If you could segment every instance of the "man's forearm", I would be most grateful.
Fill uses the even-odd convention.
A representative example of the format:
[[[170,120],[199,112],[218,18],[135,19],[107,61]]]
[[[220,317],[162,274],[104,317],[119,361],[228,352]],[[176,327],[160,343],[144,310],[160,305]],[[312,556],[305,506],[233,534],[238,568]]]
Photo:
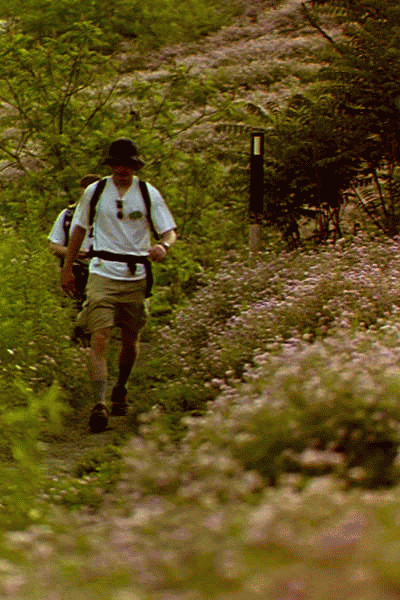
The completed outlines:
[[[64,258],[67,252],[67,247],[57,243],[51,242],[50,243],[50,249],[53,254],[59,258]]]
[[[73,230],[69,242],[64,264],[64,270],[71,269],[71,268],[78,255],[86,233],[85,229],[77,225]]]
[[[173,229],[162,234],[161,239],[160,241],[168,244],[168,246],[173,246],[177,240],[177,236],[176,231]]]

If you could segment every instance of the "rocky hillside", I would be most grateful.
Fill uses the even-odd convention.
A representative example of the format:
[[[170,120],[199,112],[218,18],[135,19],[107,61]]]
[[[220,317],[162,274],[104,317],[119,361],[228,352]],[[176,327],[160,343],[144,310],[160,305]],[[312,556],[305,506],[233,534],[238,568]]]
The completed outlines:
[[[198,105],[193,109],[186,107],[181,117],[181,135],[176,139],[186,150],[204,148],[217,140],[214,121],[217,104],[228,97],[239,107],[257,107],[262,111],[282,104],[288,96],[306,88],[312,80],[315,72],[321,65],[319,57],[326,42],[305,20],[301,11],[301,0],[289,0],[282,2],[260,0],[250,3],[242,17],[215,34],[195,43],[167,47],[146,57],[133,54],[128,43],[119,57],[122,74],[119,89],[124,98],[117,99],[118,107],[130,112],[134,119],[140,116],[140,110],[127,95],[141,81],[160,86],[167,81],[171,66],[184,70],[188,78],[206,86],[212,81],[219,91],[219,99],[215,98],[212,104]],[[330,33],[336,32],[333,23],[325,22],[327,28]],[[132,69],[139,63],[144,67],[139,71]]]
[[[211,78],[221,85],[221,90],[230,90],[236,100],[255,103],[267,108],[270,103],[280,103],[297,88],[304,87],[313,72],[321,66],[318,59],[319,53],[326,42],[307,22],[301,12],[302,0],[289,0],[282,2],[261,1],[253,2],[245,14],[233,24],[197,43],[168,47],[146,58],[146,69],[133,76],[128,73],[123,77],[121,85],[128,85],[137,74],[140,79],[148,81],[161,81],[166,74],[166,67],[173,64],[189,69],[189,76],[207,79]],[[128,71],[130,61],[136,61],[134,56],[127,54],[121,56],[122,63]],[[325,22],[329,33],[338,32],[333,23]]]

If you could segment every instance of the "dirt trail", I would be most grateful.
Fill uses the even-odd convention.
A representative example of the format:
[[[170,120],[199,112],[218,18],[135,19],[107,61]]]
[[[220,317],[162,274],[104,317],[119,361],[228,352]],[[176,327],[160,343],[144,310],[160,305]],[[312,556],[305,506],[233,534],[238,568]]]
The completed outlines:
[[[92,434],[89,429],[88,424],[90,413],[90,405],[81,410],[75,412],[61,432],[56,435],[50,436],[43,441],[47,445],[45,464],[47,473],[49,477],[61,475],[72,474],[75,466],[89,451],[104,447],[115,442],[117,435],[121,440],[121,437],[129,432],[129,425],[127,417],[110,417],[108,427],[105,432],[97,434]]]
[[[128,399],[132,403],[132,407],[127,416],[110,416],[106,431],[96,434],[91,433],[88,425],[92,403],[89,398],[87,406],[73,409],[67,418],[64,426],[59,433],[46,437],[43,441],[46,446],[46,457],[44,463],[48,476],[53,477],[59,475],[73,474],[75,465],[90,451],[112,444],[119,443],[135,432],[134,399],[128,384]],[[136,366],[143,365],[150,350],[150,344],[146,342],[141,344],[140,354]],[[108,396],[110,395],[112,384],[108,383]]]

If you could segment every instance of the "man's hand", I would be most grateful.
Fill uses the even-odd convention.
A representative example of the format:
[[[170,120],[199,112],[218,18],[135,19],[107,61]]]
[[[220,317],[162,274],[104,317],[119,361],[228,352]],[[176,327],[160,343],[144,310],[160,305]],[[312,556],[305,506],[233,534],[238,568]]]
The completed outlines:
[[[162,245],[161,244],[157,244],[151,247],[148,255],[150,260],[154,262],[158,262],[162,261],[165,257],[167,253],[167,252],[166,248]]]
[[[81,249],[78,254],[77,258],[80,259],[84,259],[88,257],[89,255],[89,251],[84,249]]]
[[[160,262],[167,256],[168,248],[175,244],[177,237],[174,228],[164,233],[161,238],[160,242],[156,244],[151,247],[148,255],[151,261],[156,262]]]
[[[78,255],[86,232],[86,229],[76,225],[73,229],[71,234],[63,268],[61,272],[61,286],[65,293],[72,297],[77,293],[75,282],[75,277],[72,270],[72,266]]]
[[[75,277],[71,269],[62,269],[61,274],[61,286],[65,293],[71,297],[73,297],[76,292]]]

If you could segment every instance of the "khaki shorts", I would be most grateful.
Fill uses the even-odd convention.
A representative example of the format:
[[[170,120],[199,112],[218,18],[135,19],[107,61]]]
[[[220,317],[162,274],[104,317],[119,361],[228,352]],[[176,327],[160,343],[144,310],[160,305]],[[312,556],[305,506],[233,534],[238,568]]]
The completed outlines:
[[[100,329],[116,326],[126,328],[137,333],[144,327],[147,317],[147,308],[145,299],[146,279],[132,281],[114,280],[90,273],[86,290],[87,299],[77,318],[77,323],[82,329],[92,333]]]

